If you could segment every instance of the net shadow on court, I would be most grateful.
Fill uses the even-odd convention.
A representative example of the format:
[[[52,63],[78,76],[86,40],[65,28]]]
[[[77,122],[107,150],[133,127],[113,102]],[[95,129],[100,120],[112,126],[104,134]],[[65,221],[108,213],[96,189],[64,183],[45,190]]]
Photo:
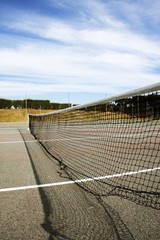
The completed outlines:
[[[160,209],[160,137],[160,83],[144,88],[95,102],[57,111],[49,114],[33,115],[29,115],[29,127],[32,134],[53,157],[57,159],[68,176],[83,188],[97,196],[119,196],[130,200],[144,206]]]
[[[39,192],[44,210],[45,218],[42,226],[50,235],[50,239],[98,239],[134,239],[130,231],[119,215],[117,211],[99,197],[97,197],[81,188],[76,183],[71,185],[63,185],[55,187],[39,188]],[[38,185],[53,182],[65,182],[68,178],[64,171],[60,169],[59,163],[46,153],[39,143],[32,143],[27,140],[33,140],[33,137],[29,134],[21,132],[23,139],[24,139],[36,180]]]
[[[160,147],[160,84],[158,83],[147,87],[91,103],[73,107],[47,114],[33,115],[29,115],[29,128],[31,133],[25,134],[21,133],[25,143],[38,186],[47,183],[58,183],[53,187],[39,188],[39,192],[44,210],[45,216],[42,226],[50,235],[50,239],[144,239],[144,231],[147,239],[155,239],[155,226],[157,226],[157,210],[160,209]],[[138,218],[134,217],[136,223],[133,228],[130,217],[134,214],[132,208],[137,212],[142,210],[142,214],[146,220],[142,223]],[[153,211],[156,217],[150,220],[154,222],[148,231],[148,217],[153,215]],[[72,184],[63,184],[67,180],[72,179]],[[124,215],[126,206],[128,210],[128,214]],[[152,237],[149,232],[153,228]],[[149,206],[149,211],[144,209]],[[143,229],[143,234],[141,234],[141,229]],[[113,203],[117,202],[117,206]]]

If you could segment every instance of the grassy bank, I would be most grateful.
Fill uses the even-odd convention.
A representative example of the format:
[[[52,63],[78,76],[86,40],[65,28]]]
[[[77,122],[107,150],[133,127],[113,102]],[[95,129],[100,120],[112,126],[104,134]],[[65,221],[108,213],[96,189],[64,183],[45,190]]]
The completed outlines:
[[[28,110],[24,109],[0,109],[0,122],[26,122],[27,120],[27,115],[30,114],[37,114],[49,112],[54,111],[52,110],[45,110],[27,109]]]

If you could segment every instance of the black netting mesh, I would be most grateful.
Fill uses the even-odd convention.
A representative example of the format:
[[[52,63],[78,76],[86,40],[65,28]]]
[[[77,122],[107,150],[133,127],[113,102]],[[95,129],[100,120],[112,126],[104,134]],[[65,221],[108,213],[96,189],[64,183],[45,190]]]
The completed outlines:
[[[72,179],[85,189],[96,195],[102,196],[115,195],[129,199],[143,205],[155,208],[160,209],[160,129],[160,92],[156,86],[156,91],[154,90],[140,93],[113,99],[108,99],[91,104],[78,106],[44,115],[29,115],[29,121],[30,131],[41,143],[52,156],[59,161],[61,167],[68,175]]]

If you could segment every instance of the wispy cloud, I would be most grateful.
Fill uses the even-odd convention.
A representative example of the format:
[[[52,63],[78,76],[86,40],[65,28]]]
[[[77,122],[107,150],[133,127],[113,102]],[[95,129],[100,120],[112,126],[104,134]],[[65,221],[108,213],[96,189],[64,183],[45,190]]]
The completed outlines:
[[[110,91],[110,94],[117,94],[117,91],[139,87],[159,81],[160,55],[160,48],[159,33],[154,32],[156,25],[159,21],[159,16],[155,7],[159,5],[157,0],[152,6],[149,1],[137,1],[133,5],[123,1],[109,1],[86,0],[88,1],[64,1],[62,5],[60,1],[49,1],[49,6],[55,8],[55,6],[60,10],[67,13],[65,17],[59,17],[59,14],[43,14],[42,10],[37,13],[33,8],[30,12],[23,9],[10,9],[10,19],[3,17],[1,24],[1,29],[6,29],[3,33],[3,44],[0,45],[0,79],[1,87],[0,94],[4,93],[8,96],[8,89],[12,89],[16,94],[24,89],[28,88],[30,92],[35,89],[31,95],[37,94],[42,91],[46,99],[47,93],[51,92],[106,92]],[[150,19],[154,19],[155,26],[151,32],[151,25],[145,23]],[[147,11],[147,5],[151,6],[152,12]],[[18,75],[22,82],[16,81]],[[145,15],[145,21],[141,17]]]

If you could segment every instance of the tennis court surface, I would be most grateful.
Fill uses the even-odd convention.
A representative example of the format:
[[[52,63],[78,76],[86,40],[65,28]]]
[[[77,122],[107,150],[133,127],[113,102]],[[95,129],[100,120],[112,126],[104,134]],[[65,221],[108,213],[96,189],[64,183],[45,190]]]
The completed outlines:
[[[69,184],[63,185],[64,182],[70,181],[65,174],[59,167],[58,162],[49,156],[23,125],[0,124],[0,151],[1,155],[0,160],[0,186],[1,190],[7,190],[0,192],[1,220],[0,223],[0,239],[93,239],[147,239],[160,240],[160,220],[159,211],[155,209],[138,205],[130,201],[115,196],[98,198],[86,191],[76,184]],[[48,184],[49,183],[62,183],[62,185],[48,186],[36,189],[36,185]],[[35,188],[27,189],[24,186],[35,186]],[[19,186],[24,188],[19,190]]]
[[[7,123],[0,124],[0,204],[1,208],[0,239],[90,239],[97,240],[102,239],[115,240],[119,239],[154,240],[160,239],[160,200],[159,196],[160,154],[159,89],[160,85],[156,85],[129,95],[120,96],[116,99],[109,99],[88,105],[65,110],[61,110],[54,114],[36,115],[31,115],[29,123],[30,131],[26,123],[16,124]]]

